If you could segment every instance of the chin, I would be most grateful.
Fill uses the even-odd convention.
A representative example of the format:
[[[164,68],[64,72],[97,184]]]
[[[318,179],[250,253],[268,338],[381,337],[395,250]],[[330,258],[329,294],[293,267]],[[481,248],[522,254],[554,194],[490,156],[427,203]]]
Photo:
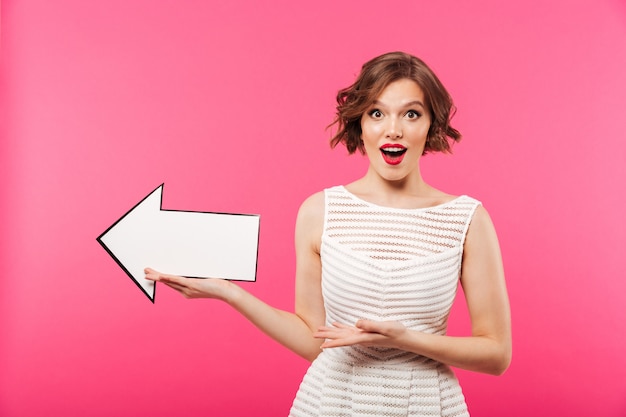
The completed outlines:
[[[407,175],[400,174],[396,173],[392,173],[394,174],[382,175],[381,176],[382,179],[388,182],[393,182],[398,183],[396,182],[401,182],[407,179]]]

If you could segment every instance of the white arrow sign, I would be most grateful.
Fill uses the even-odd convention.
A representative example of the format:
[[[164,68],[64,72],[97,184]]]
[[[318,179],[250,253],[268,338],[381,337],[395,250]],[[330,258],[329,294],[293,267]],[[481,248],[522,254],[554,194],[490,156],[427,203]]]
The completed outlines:
[[[256,276],[260,219],[259,215],[201,212],[165,210],[161,209],[163,184],[161,184],[96,239],[153,303],[155,294],[155,283],[145,279],[144,268],[148,266],[166,273],[197,278],[215,277],[243,281],[256,281]]]

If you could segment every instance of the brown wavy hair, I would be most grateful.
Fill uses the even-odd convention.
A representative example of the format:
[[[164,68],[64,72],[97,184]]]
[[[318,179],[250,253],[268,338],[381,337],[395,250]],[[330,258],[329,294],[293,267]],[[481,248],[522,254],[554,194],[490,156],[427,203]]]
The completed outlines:
[[[390,52],[377,57],[364,64],[358,77],[352,85],[339,91],[337,95],[336,117],[330,127],[336,124],[338,128],[330,143],[332,148],[343,142],[349,153],[353,154],[358,149],[363,155],[365,151],[362,140],[361,119],[363,114],[389,84],[402,79],[409,79],[417,83],[424,93],[425,105],[431,116],[431,124],[423,153],[438,152],[451,153],[449,139],[458,142],[461,138],[461,133],[450,125],[450,121],[456,110],[451,97],[443,85],[434,73],[421,59],[403,52]]]

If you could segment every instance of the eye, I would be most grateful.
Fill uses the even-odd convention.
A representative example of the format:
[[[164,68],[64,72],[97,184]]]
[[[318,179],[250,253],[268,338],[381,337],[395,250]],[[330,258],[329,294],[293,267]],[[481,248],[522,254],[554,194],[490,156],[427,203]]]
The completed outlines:
[[[373,109],[368,112],[369,116],[370,116],[375,119],[378,119],[382,117],[382,112],[378,109]]]
[[[406,116],[410,119],[416,119],[422,116],[421,115],[419,112],[418,112],[414,110],[409,110],[406,114]]]

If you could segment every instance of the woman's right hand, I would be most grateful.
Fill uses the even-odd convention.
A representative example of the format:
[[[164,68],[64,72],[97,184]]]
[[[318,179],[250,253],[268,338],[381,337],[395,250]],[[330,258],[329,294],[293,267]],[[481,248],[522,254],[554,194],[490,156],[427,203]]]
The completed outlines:
[[[144,268],[145,278],[151,281],[160,282],[170,287],[189,299],[194,298],[207,298],[218,299],[224,301],[228,301],[235,285],[229,281],[223,279],[207,278],[190,278],[174,275],[164,274],[151,268]]]

